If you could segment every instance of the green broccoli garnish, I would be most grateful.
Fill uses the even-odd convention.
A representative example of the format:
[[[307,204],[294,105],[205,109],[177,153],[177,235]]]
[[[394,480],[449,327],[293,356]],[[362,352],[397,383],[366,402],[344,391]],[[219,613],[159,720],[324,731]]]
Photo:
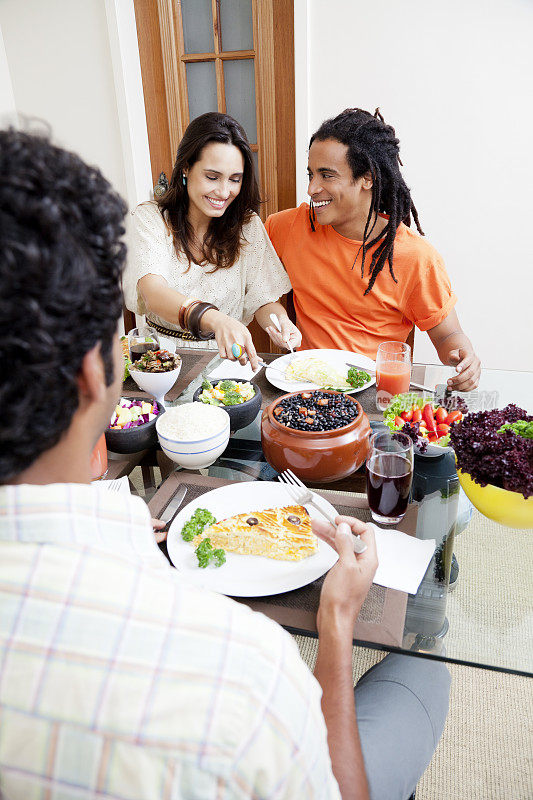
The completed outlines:
[[[238,393],[234,391],[225,391],[224,397],[222,401],[224,405],[233,405],[242,403],[244,400],[242,396]]]
[[[181,533],[183,540],[188,541],[192,541],[195,536],[203,532],[206,527],[216,522],[216,519],[208,510],[199,508],[194,513],[191,518],[183,527]]]
[[[363,370],[359,370],[354,367],[349,367],[348,374],[346,379],[349,384],[355,388],[359,388],[369,381],[371,376],[367,372]]]
[[[228,380],[223,380],[218,384],[218,388],[224,392],[233,391],[235,391],[235,387],[236,385],[234,381]]]
[[[213,390],[213,386],[208,379],[204,379],[202,383],[202,389],[206,391],[211,391]]]
[[[212,562],[215,567],[219,567],[226,561],[225,552],[221,548],[213,549],[209,538],[203,539],[195,550],[198,561],[198,566],[201,568],[207,568]]]

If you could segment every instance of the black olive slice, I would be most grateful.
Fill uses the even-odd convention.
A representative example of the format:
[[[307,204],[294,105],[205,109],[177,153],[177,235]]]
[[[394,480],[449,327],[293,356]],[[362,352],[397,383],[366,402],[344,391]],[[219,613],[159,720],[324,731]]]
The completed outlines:
[[[252,526],[258,524],[259,522],[257,518],[255,517],[249,517],[246,521],[248,525]]]
[[[292,524],[297,525],[301,524],[301,520],[298,516],[294,515],[288,515],[287,520]]]

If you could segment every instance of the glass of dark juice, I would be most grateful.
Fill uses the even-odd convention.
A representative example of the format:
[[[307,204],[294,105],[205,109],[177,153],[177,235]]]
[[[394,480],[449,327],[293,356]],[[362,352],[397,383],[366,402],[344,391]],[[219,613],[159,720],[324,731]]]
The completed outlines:
[[[399,522],[403,517],[407,509],[413,474],[413,448],[412,441],[407,435],[400,433],[381,432],[374,435],[371,440],[371,447],[366,467],[367,489],[367,495],[373,521],[383,524],[393,524]]]
[[[144,325],[133,329],[128,332],[128,343],[130,359],[133,363],[148,351],[157,351],[159,348],[159,338],[156,330],[148,325]]]

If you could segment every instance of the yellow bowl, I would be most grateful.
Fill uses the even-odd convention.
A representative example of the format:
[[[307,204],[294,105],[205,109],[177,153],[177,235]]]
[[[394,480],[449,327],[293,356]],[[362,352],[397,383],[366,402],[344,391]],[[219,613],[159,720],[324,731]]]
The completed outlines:
[[[533,528],[533,495],[526,499],[521,493],[502,489],[490,484],[484,487],[473,481],[469,474],[457,469],[460,484],[469,499],[478,510],[487,517],[503,525],[513,528]]]

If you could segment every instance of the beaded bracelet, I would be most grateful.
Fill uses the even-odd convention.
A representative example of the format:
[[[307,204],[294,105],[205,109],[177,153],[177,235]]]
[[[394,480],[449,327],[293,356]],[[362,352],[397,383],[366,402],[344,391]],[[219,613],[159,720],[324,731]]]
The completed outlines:
[[[205,302],[194,307],[188,318],[189,331],[200,340],[206,340],[214,338],[214,332],[201,332],[200,323],[203,316],[207,311],[212,309],[217,311],[219,310],[215,305]]]

